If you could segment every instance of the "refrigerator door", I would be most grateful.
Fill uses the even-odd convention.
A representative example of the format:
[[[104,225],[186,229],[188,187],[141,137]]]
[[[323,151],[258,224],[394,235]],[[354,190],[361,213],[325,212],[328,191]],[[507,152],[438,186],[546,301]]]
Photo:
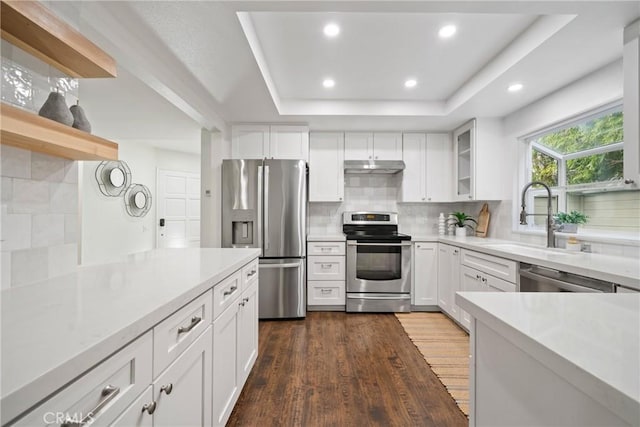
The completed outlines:
[[[263,160],[223,160],[222,167],[222,247],[231,248],[246,248],[251,247],[262,248],[262,208]]]
[[[306,182],[306,162],[302,160],[279,160],[267,159],[264,163],[264,193],[263,222],[264,226],[263,237],[263,257],[300,257],[305,256],[306,220],[307,215],[306,210],[307,187]]]
[[[305,258],[288,258],[286,259],[260,259],[259,270],[259,319],[294,318],[306,317],[306,285]]]

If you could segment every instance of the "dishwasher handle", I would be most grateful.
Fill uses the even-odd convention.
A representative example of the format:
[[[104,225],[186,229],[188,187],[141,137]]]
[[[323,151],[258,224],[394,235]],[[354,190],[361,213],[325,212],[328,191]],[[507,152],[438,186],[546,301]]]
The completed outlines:
[[[520,276],[528,278],[537,281],[550,283],[554,285],[560,289],[570,292],[598,292],[602,293],[605,291],[595,288],[587,287],[574,284],[563,281],[538,274],[534,273],[527,269],[520,269]]]

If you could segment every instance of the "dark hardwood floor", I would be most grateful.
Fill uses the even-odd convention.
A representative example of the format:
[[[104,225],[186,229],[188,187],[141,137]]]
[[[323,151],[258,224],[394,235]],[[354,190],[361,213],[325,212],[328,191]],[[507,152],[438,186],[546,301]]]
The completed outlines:
[[[260,321],[258,359],[228,423],[229,426],[364,426],[369,425],[392,426],[467,426],[468,421],[409,339],[393,314],[358,314],[310,312],[305,320],[287,321]]]

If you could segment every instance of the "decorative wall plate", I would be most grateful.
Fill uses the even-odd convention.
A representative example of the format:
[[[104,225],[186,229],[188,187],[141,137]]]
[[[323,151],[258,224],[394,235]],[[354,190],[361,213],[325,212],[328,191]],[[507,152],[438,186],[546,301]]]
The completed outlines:
[[[125,161],[102,161],[95,170],[95,176],[99,186],[100,191],[105,195],[111,197],[117,197],[123,194],[129,186],[131,182],[131,172],[129,167]]]
[[[137,217],[142,217],[146,215],[151,208],[152,198],[150,191],[145,185],[139,184],[132,184],[126,191],[124,195],[125,208],[130,216]]]

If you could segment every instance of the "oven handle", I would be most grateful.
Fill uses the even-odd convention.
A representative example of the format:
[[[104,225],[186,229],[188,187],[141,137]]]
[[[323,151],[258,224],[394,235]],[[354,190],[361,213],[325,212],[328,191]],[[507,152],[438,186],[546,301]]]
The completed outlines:
[[[391,246],[410,246],[412,242],[408,241],[404,241],[400,243],[358,243],[358,242],[354,240],[350,240],[346,242],[348,246],[386,246],[384,247]]]

